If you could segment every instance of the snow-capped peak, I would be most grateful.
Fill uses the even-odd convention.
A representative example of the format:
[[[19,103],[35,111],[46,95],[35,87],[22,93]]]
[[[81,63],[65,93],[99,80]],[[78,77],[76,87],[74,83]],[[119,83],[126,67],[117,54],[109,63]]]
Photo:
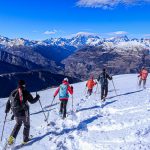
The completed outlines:
[[[102,38],[96,34],[95,33],[83,32],[79,32],[77,33],[72,35],[72,37],[68,38],[51,38],[46,40],[40,41],[34,41],[21,38],[11,39],[10,39],[6,37],[0,36],[0,47],[4,47],[21,46],[31,46],[31,47],[40,45],[47,46],[54,46],[69,47],[69,46],[77,48],[81,48],[87,45],[90,46],[97,46],[104,45],[107,47],[117,47],[117,45],[122,46],[126,45],[126,47],[130,47],[131,45],[135,45],[136,47],[140,45],[140,47],[146,47],[150,49],[150,39],[139,39],[133,38],[135,39],[129,39],[126,35],[122,36],[118,36],[109,38],[108,39]],[[132,41],[134,42],[131,42]]]
[[[107,39],[107,41],[117,43],[122,42],[126,42],[130,41],[128,37],[125,35],[123,36],[118,36],[112,37]]]

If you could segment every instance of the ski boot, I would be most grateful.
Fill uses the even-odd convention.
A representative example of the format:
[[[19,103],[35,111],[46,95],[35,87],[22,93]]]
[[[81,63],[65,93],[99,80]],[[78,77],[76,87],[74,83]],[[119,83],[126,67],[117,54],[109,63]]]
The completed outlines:
[[[15,138],[12,136],[10,136],[8,140],[8,145],[13,145],[15,142]]]

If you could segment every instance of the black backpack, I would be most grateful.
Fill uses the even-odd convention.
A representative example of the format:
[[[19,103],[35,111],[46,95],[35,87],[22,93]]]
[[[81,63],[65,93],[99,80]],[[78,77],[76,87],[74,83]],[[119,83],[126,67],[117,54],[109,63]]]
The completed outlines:
[[[26,110],[26,105],[25,104],[21,104],[20,106],[20,102],[18,98],[17,97],[19,93],[17,88],[16,90],[14,90],[11,94],[9,98],[12,112],[15,113],[19,111]]]
[[[107,85],[107,74],[105,73],[101,73],[99,77],[99,81],[101,85]]]

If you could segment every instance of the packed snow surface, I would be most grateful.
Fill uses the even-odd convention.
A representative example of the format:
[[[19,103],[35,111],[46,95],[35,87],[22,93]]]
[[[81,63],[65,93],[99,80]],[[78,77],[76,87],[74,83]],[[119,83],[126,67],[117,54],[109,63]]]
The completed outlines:
[[[122,75],[114,76],[114,82],[117,92],[117,97],[111,80],[109,83],[109,92],[108,97],[102,105],[100,102],[100,85],[98,86],[97,91],[95,86],[92,96],[86,98],[85,86],[86,82],[78,83],[73,85],[74,89],[73,102],[73,110],[77,112],[72,113],[72,101],[71,96],[68,103],[68,117],[63,121],[59,115],[59,103],[58,96],[55,100],[51,108],[50,105],[53,98],[53,94],[56,89],[50,89],[43,91],[38,92],[41,97],[40,99],[42,103],[45,110],[46,116],[49,111],[49,120],[50,126],[47,126],[47,124],[44,120],[44,116],[41,110],[40,106],[38,102],[36,104],[30,105],[31,121],[31,134],[33,137],[30,142],[20,149],[26,150],[150,150],[150,88],[150,80],[147,81],[146,89],[140,88],[138,86],[138,80],[137,75],[133,74],[126,75]],[[7,120],[5,128],[4,137],[3,141],[0,144],[0,148],[1,150],[5,142],[6,138],[8,138],[14,126],[15,121],[9,121],[11,114],[9,114]],[[5,114],[4,112],[5,106],[7,99],[1,99],[0,102],[0,132],[1,134]],[[17,147],[22,141],[22,128],[16,140],[15,149],[19,149]],[[35,96],[35,93],[32,94]]]

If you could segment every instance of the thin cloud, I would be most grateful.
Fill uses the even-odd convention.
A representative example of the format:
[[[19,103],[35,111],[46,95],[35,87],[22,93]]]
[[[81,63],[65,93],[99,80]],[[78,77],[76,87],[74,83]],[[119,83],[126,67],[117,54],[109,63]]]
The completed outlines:
[[[108,35],[127,35],[129,33],[125,31],[118,31],[114,32],[108,33]]]
[[[150,37],[150,34],[145,34],[144,37]]]
[[[48,30],[43,33],[46,35],[52,35],[57,33],[57,30],[54,30],[50,31]]]
[[[126,5],[124,6],[139,4],[146,3],[150,3],[150,0],[78,0],[78,2],[76,4],[77,6],[82,7],[86,7],[97,8],[101,8],[106,9],[113,8],[119,5],[119,4]]]

